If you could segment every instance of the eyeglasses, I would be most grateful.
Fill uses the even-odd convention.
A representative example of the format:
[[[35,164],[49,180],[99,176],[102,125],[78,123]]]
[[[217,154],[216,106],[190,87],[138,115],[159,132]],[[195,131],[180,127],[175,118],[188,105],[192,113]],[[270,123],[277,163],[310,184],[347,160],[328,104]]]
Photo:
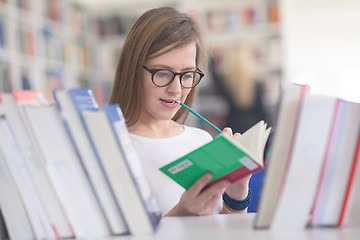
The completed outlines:
[[[164,69],[150,69],[145,66],[143,66],[144,69],[150,73],[152,77],[152,81],[156,86],[160,87],[164,87],[170,85],[174,80],[177,74],[178,75],[180,76],[180,84],[185,88],[192,88],[196,86],[204,76],[204,72],[203,74],[198,68],[196,71],[188,71],[179,73]]]

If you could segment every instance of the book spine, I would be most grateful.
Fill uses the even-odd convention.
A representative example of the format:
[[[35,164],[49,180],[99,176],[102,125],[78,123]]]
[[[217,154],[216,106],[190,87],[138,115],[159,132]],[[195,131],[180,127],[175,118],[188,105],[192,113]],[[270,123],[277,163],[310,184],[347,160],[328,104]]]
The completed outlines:
[[[295,121],[295,127],[293,130],[292,139],[291,137],[290,151],[288,151],[288,155],[286,157],[287,161],[286,159],[285,165],[286,164],[284,173],[283,180],[287,178],[287,175],[290,163],[290,159],[293,153],[296,136],[298,131],[297,127],[299,124],[301,114],[301,110],[304,104],[304,100],[309,93],[310,91],[310,86],[306,85],[303,85],[302,87],[301,98],[298,104],[297,108],[298,110],[296,114]],[[285,184],[285,181],[282,181],[281,184],[279,195],[279,197],[282,193],[283,188]]]
[[[92,90],[87,88],[75,88],[68,91],[82,124],[90,142],[91,147],[94,151],[95,157],[97,160],[102,173],[104,173],[104,177],[107,184],[109,187],[109,181],[106,176],[103,165],[99,160],[99,156],[94,143],[91,137],[83,116],[82,111],[99,111],[99,106],[94,95]],[[80,163],[83,168],[92,191],[99,206],[102,214],[105,218],[106,224],[111,231],[114,232],[103,205],[101,198],[97,192],[94,182],[91,177],[87,167],[83,161],[80,152],[70,128],[69,123],[65,120],[64,122],[66,126],[67,130],[72,142],[75,147],[76,152],[80,160]],[[114,194],[111,195],[114,197]]]
[[[104,107],[107,116],[121,152],[124,157],[125,164],[127,165],[129,172],[136,187],[137,196],[139,197],[143,207],[145,214],[147,215],[149,226],[154,232],[159,222],[161,217],[160,212],[147,180],[144,175],[141,163],[136,151],[132,144],[129,134],[127,126],[121,110],[118,104],[112,104]]]
[[[105,192],[108,192],[104,189],[100,189],[95,186],[96,183],[92,180],[90,175],[88,174],[89,181],[93,191],[100,206],[103,214],[105,217],[107,224],[114,234],[123,234],[128,232],[128,227],[122,213],[120,207],[115,200],[116,198],[115,194],[111,186],[110,180],[106,173],[105,167],[102,162],[99,153],[97,149],[96,144],[91,136],[90,131],[84,118],[83,112],[90,111],[99,111],[99,106],[92,90],[85,88],[79,88],[77,89],[70,89],[69,94],[75,107],[80,120],[85,132],[94,155],[95,160],[99,168],[104,181],[107,186],[109,193],[114,201],[111,203],[106,203],[105,202],[106,206],[104,205],[102,200],[106,199],[105,201],[109,200],[103,195],[98,195]],[[117,215],[113,210],[109,210],[110,205],[117,209],[119,214]],[[87,166],[82,166],[86,169],[87,169]],[[89,157],[86,161],[90,161]],[[85,165],[84,163],[81,164]]]
[[[350,175],[347,188],[344,199],[343,206],[339,219],[337,226],[338,227],[342,227],[345,223],[346,216],[348,213],[348,208],[351,196],[352,191],[353,193],[354,180],[356,176],[356,174],[360,174],[359,170],[358,172],[360,157],[360,133],[359,131],[358,137],[356,150],[354,155],[353,164]]]
[[[329,180],[330,170],[332,166],[332,157],[335,151],[337,143],[337,139],[340,133],[340,127],[342,120],[342,115],[344,104],[339,98],[336,104],[335,116],[334,116],[330,135],[327,146],[327,150],[326,150],[321,173],[319,183],[317,189],[317,193],[315,198],[310,221],[311,225],[316,225],[320,223],[322,216],[322,212],[325,206],[324,205],[325,198],[327,185]]]

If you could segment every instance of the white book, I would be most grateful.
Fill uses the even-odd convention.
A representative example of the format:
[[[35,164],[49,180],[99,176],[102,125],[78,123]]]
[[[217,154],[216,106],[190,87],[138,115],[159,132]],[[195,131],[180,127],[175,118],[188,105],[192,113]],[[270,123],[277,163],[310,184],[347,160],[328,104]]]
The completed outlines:
[[[24,161],[10,127],[6,119],[2,118],[0,121],[0,148],[3,154],[7,166],[19,192],[29,218],[36,238],[54,239],[56,236],[51,224],[50,220],[43,206],[40,198],[37,193],[32,181],[26,165]]]
[[[81,114],[77,109],[68,91],[64,90],[60,91],[55,91],[54,94],[56,102],[62,116],[74,141],[75,146],[85,169],[90,182],[98,199],[99,203],[103,210],[106,218],[113,234],[117,235],[120,234],[126,234],[128,230],[119,208],[108,183],[102,170],[102,166],[100,160],[98,160],[90,139],[82,122],[80,115]]]
[[[320,176],[323,161],[327,147],[328,140],[332,125],[336,103],[336,99],[329,97],[312,95],[308,94],[305,98],[302,105],[299,120],[297,126],[295,140],[289,161],[279,199],[271,225],[271,229],[302,229],[306,227],[310,219],[310,215]]]
[[[333,126],[327,152],[324,161],[324,165],[313,209],[311,220],[311,225],[333,226],[333,227],[337,226],[342,210],[350,175],[352,170],[355,152],[357,146],[358,136],[360,129],[360,104],[339,99],[337,103],[337,107]]]
[[[2,152],[0,148],[0,208],[3,215],[4,220],[8,234],[11,239],[35,239],[35,236],[32,227],[22,200],[20,195],[17,189],[16,184],[13,179],[5,161],[5,159]]]
[[[302,101],[305,96],[309,91],[309,86],[303,85],[291,85],[283,88],[276,121],[275,132],[268,161],[265,172],[265,177],[263,186],[261,192],[261,197],[259,203],[254,226],[256,228],[269,228],[278,202],[278,198],[280,193],[286,171],[286,167],[288,163],[295,134],[297,121]]]
[[[17,102],[11,93],[4,93],[2,96],[3,106],[3,110],[13,131],[16,140],[18,144],[26,165],[28,167],[31,178],[38,193],[48,214],[53,227],[60,238],[68,238],[73,237],[73,234],[63,208],[52,186],[42,163],[36,151],[36,149],[32,141],[25,123],[22,117],[21,106],[25,106],[29,100],[33,106],[36,100],[31,97]]]
[[[98,111],[84,111],[83,114],[88,130],[94,142],[113,190],[118,201],[129,228],[131,235],[139,235],[150,234],[154,232],[160,220],[160,211],[143,172],[142,167],[138,158],[137,153],[132,144],[124,119],[120,121],[115,121],[109,118],[106,111],[102,110]],[[121,147],[118,141],[123,142]],[[117,105],[117,110],[120,111],[120,109]],[[113,107],[116,105],[110,105]]]
[[[35,142],[42,155],[43,163],[56,192],[65,210],[67,216],[72,226],[76,238],[95,237],[103,237],[110,236],[110,231],[107,226],[106,221],[96,200],[76,152],[58,111],[55,105],[52,104],[47,106],[34,107],[24,106],[24,111],[33,135],[36,141]]]

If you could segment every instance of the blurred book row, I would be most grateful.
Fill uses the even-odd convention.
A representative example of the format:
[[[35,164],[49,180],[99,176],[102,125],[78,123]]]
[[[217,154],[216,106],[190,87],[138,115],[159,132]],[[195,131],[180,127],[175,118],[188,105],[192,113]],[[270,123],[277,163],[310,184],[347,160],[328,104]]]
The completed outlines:
[[[360,208],[358,202],[360,198],[360,103],[350,102],[338,98],[311,94],[307,85],[292,85],[283,89],[280,100],[274,129],[275,133],[271,145],[271,150],[265,171],[255,224],[255,228],[288,229],[302,229],[308,227],[339,227],[360,226]]]
[[[158,207],[146,180],[137,153],[132,145],[128,130],[121,110],[117,104],[110,105],[100,108],[91,89],[80,89],[60,90],[54,92],[55,101],[48,101],[41,91],[21,90],[10,93],[1,93],[0,110],[0,207],[8,234],[11,239],[51,239],[105,237],[120,235],[139,235],[150,234],[154,232],[161,218]]]
[[[42,90],[48,99],[52,99],[52,90],[66,89],[72,87],[92,88],[101,106],[107,102],[115,72],[117,60],[126,34],[135,20],[140,14],[136,9],[130,10],[117,5],[116,11],[102,12],[91,12],[76,1],[68,0],[64,1],[58,0],[11,1],[1,0],[0,5],[0,91],[9,92],[13,90],[25,89]],[[256,59],[261,79],[272,81],[273,78],[280,79],[281,63],[281,52],[279,8],[277,1],[266,1],[245,2],[224,1],[224,4],[187,3],[182,9],[201,22],[208,31],[214,55],[221,54],[230,51],[229,47],[238,42],[248,43]],[[179,7],[186,3],[176,2],[172,4]]]
[[[1,81],[0,90],[7,92],[23,89],[37,89],[42,90],[48,99],[52,99],[52,91],[72,87],[92,87],[101,105],[109,95],[109,81],[103,81],[101,76],[103,67],[99,66],[101,59],[96,38],[91,32],[90,26],[91,20],[86,9],[74,1],[47,0],[23,1],[0,1],[0,75]]]
[[[10,93],[1,93],[0,110],[0,208],[3,218],[3,225],[11,239],[32,239],[106,237],[131,234],[136,235],[151,234],[155,232],[161,218],[158,207],[147,182],[138,155],[131,142],[126,124],[120,108],[117,104],[107,105],[100,108],[91,89],[82,88],[54,91],[54,101],[48,101],[41,91],[14,91]],[[265,173],[254,225],[255,230],[261,228],[278,230],[301,229],[308,227],[339,227],[360,226],[360,209],[357,203],[360,198],[360,104],[332,97],[311,94],[307,85],[291,85],[283,88],[270,145],[270,152],[265,162]]]

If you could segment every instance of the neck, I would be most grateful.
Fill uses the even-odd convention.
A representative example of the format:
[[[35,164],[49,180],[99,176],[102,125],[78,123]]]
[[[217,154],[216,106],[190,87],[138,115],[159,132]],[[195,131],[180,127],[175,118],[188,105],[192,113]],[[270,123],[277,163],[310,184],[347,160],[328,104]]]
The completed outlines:
[[[129,128],[130,133],[140,136],[152,138],[166,138],[175,136],[181,134],[184,130],[183,126],[177,123],[172,120],[166,120],[162,121],[158,121],[153,123],[148,123],[150,122],[143,123],[139,121]]]

